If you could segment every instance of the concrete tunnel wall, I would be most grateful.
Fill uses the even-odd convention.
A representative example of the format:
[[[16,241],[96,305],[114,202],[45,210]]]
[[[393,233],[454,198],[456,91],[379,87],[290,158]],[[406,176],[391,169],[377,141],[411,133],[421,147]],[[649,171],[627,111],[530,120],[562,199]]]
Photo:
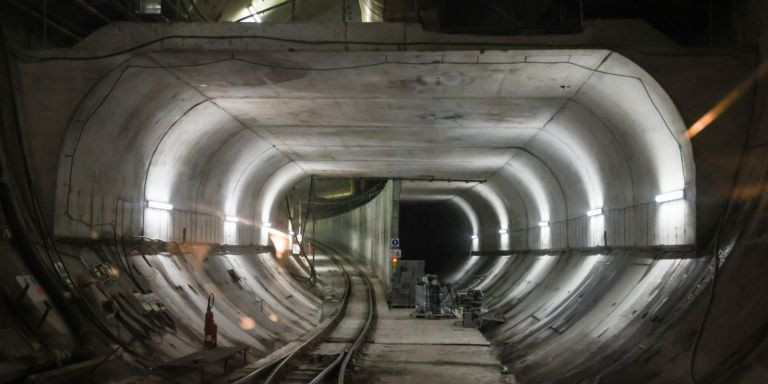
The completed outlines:
[[[281,205],[280,195],[306,173],[300,167],[294,166],[282,152],[268,145],[258,145],[263,139],[198,92],[186,88],[177,90],[179,83],[175,76],[146,58],[137,58],[135,62],[112,74],[114,81],[103,81],[104,97],[93,97],[81,106],[84,116],[73,120],[77,125],[70,127],[72,147],[63,148],[61,177],[60,200],[67,202],[58,216],[57,234],[67,237],[91,237],[94,225],[84,225],[82,217],[93,216],[91,223],[122,222],[130,216],[127,232],[123,223],[117,233],[139,233],[163,241],[224,242],[226,227],[222,216],[238,216],[252,233],[239,236],[237,243],[264,242],[264,224],[270,222],[273,209]],[[652,165],[640,153],[649,148],[634,149],[629,143],[644,142],[629,129],[623,142],[594,144],[579,136],[556,135],[551,133],[560,123],[559,116],[582,110],[579,92],[558,108],[554,116],[545,122],[543,133],[530,138],[525,149],[514,149],[510,161],[486,183],[463,196],[467,209],[477,211],[478,251],[498,249],[554,249],[580,245],[586,247],[602,244],[591,243],[586,233],[570,232],[566,227],[583,218],[586,210],[602,205],[610,196],[618,207],[615,214],[624,215],[628,206],[632,215],[638,206],[647,211],[644,215],[617,220],[621,225],[631,221],[638,229],[667,228],[656,224],[651,218],[657,207],[650,201],[659,190],[680,189],[688,184],[689,199],[672,204],[684,204],[680,218],[692,217],[685,209],[693,205],[693,187],[684,177],[684,168],[693,166],[690,161],[682,163],[682,147],[673,140],[672,155],[659,161],[678,163],[678,167]],[[613,245],[685,244],[692,242],[692,230],[687,235],[675,233],[672,241],[650,237],[648,231],[622,229],[608,233],[629,233],[630,237],[614,239]],[[636,161],[617,161],[608,154],[616,155],[619,151],[609,152],[603,161],[585,162],[573,149],[590,147],[613,148],[617,145],[637,157]],[[509,232],[526,231],[524,243],[496,245],[487,237],[496,236],[509,216],[525,217],[517,228],[508,228]],[[515,187],[512,198],[522,196],[525,213],[509,211],[501,197],[511,194],[495,183]],[[638,105],[630,98],[622,113],[612,117],[610,108],[602,118],[620,120],[612,126],[632,126],[625,121],[636,114],[625,111]],[[355,223],[368,223],[379,218],[361,209],[356,219],[339,218],[337,222],[356,228]],[[623,95],[647,95],[645,83],[636,76],[626,80],[632,83]],[[585,124],[575,116],[569,120],[570,130],[592,132],[593,115],[587,115]],[[356,242],[375,242],[365,233],[352,230],[348,250],[359,249]],[[581,87],[587,96],[614,88],[590,89],[591,79],[600,77],[593,72]],[[143,207],[144,200],[173,203],[171,211]],[[616,60],[627,62],[617,55],[604,55],[602,65],[609,67]],[[571,268],[565,268],[563,272],[571,283],[579,284],[586,275],[573,279]],[[616,176],[615,183],[601,183],[600,171]],[[665,179],[660,170],[678,170],[677,178]],[[241,183],[261,192],[241,194]],[[552,222],[549,234],[538,226],[540,221]],[[611,163],[615,169],[600,170],[597,164]],[[118,148],[107,148],[99,143],[122,143]],[[660,119],[654,127],[666,128],[660,123],[667,119],[656,113]],[[634,174],[642,175],[630,181],[619,182]],[[615,93],[602,97],[613,100],[620,98]],[[576,237],[579,243],[568,245],[568,239]],[[375,266],[388,257],[382,253]],[[615,212],[606,210],[605,215],[611,217]],[[150,94],[153,103],[146,105]],[[630,164],[640,169],[625,168]]]
[[[330,167],[326,174],[397,172],[326,164],[322,161],[295,166],[283,151],[263,142],[265,138],[201,93],[181,84],[174,74],[145,58],[137,58],[100,84],[107,97],[89,97],[81,107],[81,115],[70,128],[62,153],[58,199],[57,232],[62,236],[75,236],[91,229],[78,220],[95,215],[96,223],[118,221],[131,233],[144,232],[159,240],[182,240],[185,227],[188,241],[223,242],[221,216],[237,216],[244,220],[243,224],[258,227],[268,222],[281,190],[316,167]],[[538,134],[524,133],[525,146],[503,149],[509,161],[488,180],[489,193],[501,196],[509,194],[505,188],[513,186],[526,204],[524,212],[505,213],[496,203],[497,229],[511,216],[527,216],[522,227],[504,229],[527,231],[527,243],[508,245],[515,249],[595,246],[586,234],[592,223],[581,223],[590,209],[604,207],[610,245],[692,244],[695,190],[689,144],[680,138],[684,128],[672,108],[655,106],[658,112],[643,109],[666,103],[664,93],[651,80],[620,73],[603,75],[601,70],[591,74],[575,66],[584,84],[547,121],[543,115],[532,117],[544,125]],[[591,96],[599,100],[627,100],[620,110],[602,109],[600,116],[586,113],[580,103]],[[688,198],[680,202],[659,205],[652,201],[656,194],[685,188]],[[624,71],[640,70],[618,55],[605,53],[601,66],[628,66]],[[167,213],[141,207],[144,201],[171,202],[175,209]],[[606,128],[603,121],[616,120],[610,127],[627,127],[608,135],[593,133]],[[551,223],[550,234],[543,239],[537,229],[539,221]],[[607,76],[626,86],[590,86],[605,80],[600,76]],[[264,242],[264,235],[242,238],[238,243]],[[98,143],[113,141],[128,144],[112,149]],[[567,130],[552,134],[563,125],[559,116],[568,116]],[[245,192],[258,185],[268,185],[255,196]],[[503,187],[494,187],[506,178],[515,180]],[[551,65],[536,63],[533,55],[531,68]],[[580,148],[600,148],[594,151],[579,153]],[[153,105],[143,103],[152,94]],[[104,127],[91,135],[92,127]],[[348,147],[330,150],[355,151]],[[653,148],[654,156],[643,156]],[[131,214],[122,213],[126,204]],[[483,230],[494,227],[483,223]],[[644,134],[659,129],[659,134]],[[634,121],[631,116],[644,116]],[[159,107],[168,103],[172,108]]]
[[[393,185],[390,181],[377,197],[365,205],[340,215],[317,221],[314,236],[317,240],[329,245],[340,251],[357,259],[360,264],[369,269],[381,278],[384,286],[389,288],[389,279],[391,266],[390,261],[389,247],[392,231]]]
[[[172,244],[156,242],[135,243],[130,241],[123,247],[110,243],[56,243],[57,252],[65,257],[58,260],[57,269],[62,276],[78,286],[77,297],[88,302],[90,315],[101,321],[119,339],[146,362],[156,364],[185,356],[200,350],[203,344],[204,315],[209,294],[214,294],[215,302],[212,311],[218,327],[218,346],[243,346],[250,347],[251,358],[264,356],[313,330],[321,321],[321,300],[303,284],[295,279],[270,253],[246,248],[221,249],[199,244]],[[31,274],[18,251],[6,249],[5,257],[9,259],[0,273],[4,292],[17,298],[16,304],[24,307],[23,312],[14,312],[16,321],[29,324],[38,324],[35,334],[43,340],[46,348],[59,351],[61,363],[70,362],[84,342],[98,354],[115,348],[112,341],[94,327],[73,335],[68,322],[52,299],[53,295]],[[117,275],[116,280],[105,283],[94,278],[88,269],[107,264]],[[15,372],[4,365],[4,380],[15,374],[22,378],[40,368],[28,365]],[[112,373],[109,379],[115,379],[131,373],[123,369]],[[139,309],[143,303],[158,302],[160,307]],[[7,345],[12,357],[23,347]],[[88,322],[84,312],[82,321]]]
[[[67,75],[57,80],[58,63],[19,63],[20,82],[27,98],[44,98],[33,90],[45,79],[64,86],[79,73],[86,80],[72,87],[85,95],[77,109],[69,99],[69,110],[77,110],[67,129],[55,124],[62,141],[56,200],[56,234],[63,237],[90,238],[119,234],[147,235],[159,240],[210,243],[264,244],[271,233],[289,230],[280,210],[282,196],[293,183],[313,172],[336,175],[417,176],[426,168],[454,177],[487,178],[487,182],[449,197],[475,216],[476,253],[457,277],[459,284],[482,287],[489,293],[491,308],[510,319],[490,335],[501,345],[500,354],[525,379],[548,383],[564,373],[587,376],[603,369],[618,351],[625,352],[628,360],[644,349],[630,345],[636,340],[657,341],[704,274],[703,262],[684,252],[626,250],[602,251],[593,248],[603,245],[634,248],[662,245],[691,245],[695,242],[697,186],[691,142],[682,135],[686,126],[666,92],[652,77],[623,55],[600,50],[480,52],[398,52],[398,62],[386,63],[389,55],[371,52],[347,54],[345,64],[373,68],[325,70],[340,54],[259,52],[238,62],[230,53],[199,56],[163,51],[179,47],[171,45],[151,47],[159,54],[134,54],[88,62],[88,66],[65,61]],[[223,113],[217,100],[227,88],[246,98],[282,75],[280,92],[303,92],[304,98],[319,97],[317,89],[305,88],[292,70],[262,69],[246,61],[256,59],[273,63],[290,62],[312,81],[324,84],[323,91],[355,97],[365,96],[365,88],[380,89],[381,79],[390,79],[388,91],[427,97],[438,93],[456,97],[481,96],[489,84],[504,85],[504,76],[512,78],[500,95],[514,99],[541,96],[542,101],[494,102],[490,111],[476,112],[477,105],[455,103],[437,112],[409,137],[384,130],[395,144],[415,140],[434,144],[444,137],[481,147],[454,149],[376,152],[339,146],[310,160],[271,143],[274,132],[255,129],[239,114]],[[372,206],[330,221],[364,229],[382,213]],[[265,111],[261,119],[292,123],[279,113],[315,113],[329,107],[297,104],[288,110]],[[652,202],[657,193],[686,188],[687,199],[662,206]],[[357,123],[377,119],[395,125],[383,112],[369,116],[341,108],[344,118]],[[481,61],[488,68],[469,83],[452,69],[477,65]],[[472,135],[489,115],[517,129],[487,128],[488,135]],[[587,209],[603,207],[604,238],[585,215]],[[589,360],[578,360],[569,350],[586,337],[593,341],[579,351],[590,353]],[[340,140],[323,127],[334,123],[331,116],[320,114],[318,124],[329,140]],[[145,200],[173,203],[172,211],[146,209]],[[398,156],[417,158],[417,168],[386,162]],[[236,237],[227,233],[226,216],[237,216]],[[374,242],[369,233],[383,236],[384,227],[360,236],[358,242]],[[375,156],[377,163],[357,164],[355,156]],[[569,362],[556,369],[546,363],[555,356]],[[219,65],[217,74],[194,69]],[[366,78],[366,84],[349,84],[347,78]],[[608,320],[597,318],[609,307],[614,307]],[[28,112],[34,111],[32,100],[22,98]],[[193,63],[192,69],[174,70],[173,66]],[[561,101],[546,100],[554,88]],[[83,45],[96,50],[97,37]],[[25,120],[34,127],[35,115],[28,113]],[[414,191],[414,200],[432,196]],[[548,234],[537,224],[549,221]],[[351,143],[362,143],[363,139],[347,136]],[[414,89],[405,80],[419,79]],[[529,359],[516,359],[518,353],[529,355]],[[422,161],[434,155],[439,161]]]

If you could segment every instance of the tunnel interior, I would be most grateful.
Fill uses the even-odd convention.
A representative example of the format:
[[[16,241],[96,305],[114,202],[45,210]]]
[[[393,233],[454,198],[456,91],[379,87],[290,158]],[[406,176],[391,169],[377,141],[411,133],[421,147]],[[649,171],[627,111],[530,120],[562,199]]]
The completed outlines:
[[[59,160],[54,216],[55,235],[62,238],[138,237],[167,243],[222,244],[213,256],[200,249],[196,260],[207,270],[203,292],[216,291],[233,306],[220,330],[222,342],[234,337],[264,353],[322,320],[312,309],[320,304],[285,275],[274,282],[287,291],[278,295],[257,271],[270,267],[254,265],[253,248],[239,255],[226,247],[251,246],[274,247],[277,259],[300,275],[307,270],[291,255],[299,212],[283,197],[298,183],[314,177],[414,178],[384,189],[368,204],[318,222],[315,236],[358,257],[386,282],[390,267],[385,245],[393,230],[386,220],[396,201],[446,201],[463,215],[470,231],[455,238],[469,242],[470,248],[446,280],[458,286],[484,289],[491,311],[508,320],[489,333],[500,355],[520,376],[551,380],[567,369],[571,376],[594,374],[604,354],[616,354],[634,334],[668,316],[701,280],[705,264],[694,257],[696,184],[690,143],[677,110],[655,80],[622,55],[606,50],[536,50],[528,51],[354,52],[347,53],[246,51],[235,54],[215,52],[147,52],[122,58],[92,89],[82,101],[65,134]],[[152,280],[153,261],[130,264],[163,297],[178,296],[191,272],[182,267],[179,276],[162,253],[154,257],[167,273]],[[274,296],[268,311],[252,300],[240,301],[240,290]],[[194,319],[191,308],[180,303],[171,311]],[[300,306],[284,306],[279,297],[303,298]],[[46,64],[29,63],[30,72],[46,72]],[[579,347],[563,341],[593,339]],[[249,318],[250,330],[239,326],[243,317]],[[559,359],[559,371],[546,362]],[[511,359],[522,352],[527,359]]]
[[[105,356],[109,368],[85,373],[93,381],[133,380],[141,369],[192,354],[204,343],[202,312],[211,309],[217,320],[220,346],[246,345],[250,358],[262,359],[290,347],[328,322],[345,296],[337,255],[346,255],[392,291],[392,239],[400,238],[404,259],[427,260],[427,270],[457,289],[482,289],[489,322],[480,328],[499,363],[522,383],[668,383],[683,378],[690,344],[698,346],[703,327],[696,328],[707,288],[717,280],[719,268],[747,237],[760,244],[760,231],[741,220],[750,210],[759,212],[764,173],[763,153],[728,157],[726,165],[710,159],[718,143],[698,146],[687,124],[690,117],[663,66],[672,57],[597,46],[487,48],[485,36],[457,35],[447,41],[427,30],[413,42],[375,45],[366,38],[408,34],[408,24],[392,34],[387,25],[344,31],[326,24],[313,26],[311,37],[299,26],[227,26],[208,35],[195,35],[190,25],[147,26],[110,24],[70,50],[16,53],[12,71],[21,145],[3,147],[24,161],[3,171],[29,181],[18,194],[2,189],[4,220],[14,232],[3,245],[13,257],[2,275],[3,310],[14,315],[2,324],[7,338],[22,339],[1,366],[12,380],[71,363]],[[707,182],[713,178],[745,181],[744,195],[722,194]],[[743,334],[709,356],[721,364],[742,351]],[[698,371],[714,377],[719,367],[714,362]],[[734,125],[734,141],[749,129]],[[259,35],[238,35],[256,27]]]
[[[456,241],[469,241],[471,248],[448,280],[454,284],[488,290],[493,310],[510,320],[490,334],[500,345],[501,360],[525,350],[529,358],[513,362],[521,377],[559,375],[545,363],[557,355],[563,368],[588,371],[589,363],[577,357],[587,355],[596,366],[603,348],[616,352],[635,322],[666,317],[671,308],[657,303],[677,303],[700,279],[703,263],[692,260],[687,247],[695,242],[694,210],[696,193],[690,144],[679,116],[663,90],[635,64],[617,53],[601,50],[549,51],[402,53],[243,52],[239,54],[155,52],[132,55],[118,63],[83,99],[65,134],[59,164],[53,233],[62,238],[137,238],[182,245],[183,259],[169,246],[150,259],[125,265],[136,280],[143,278],[177,318],[186,318],[190,334],[200,305],[184,305],[190,280],[197,279],[202,292],[218,292],[222,315],[221,340],[238,339],[265,353],[318,323],[317,301],[286,274],[273,282],[286,291],[279,295],[258,271],[269,270],[271,259],[225,248],[248,245],[275,248],[277,259],[300,274],[304,269],[291,254],[296,214],[282,198],[297,182],[316,176],[417,178],[400,184],[399,199],[414,201],[447,200],[470,227],[468,233],[456,235]],[[318,222],[317,237],[349,250],[386,280],[389,260],[372,246],[390,238],[383,219],[393,207],[384,190],[369,204]],[[595,338],[584,354],[562,340],[590,335]],[[224,249],[187,249],[186,244],[219,243]],[[659,289],[670,273],[687,275]],[[281,296],[301,301],[299,306],[283,306]],[[658,195],[680,193],[669,201],[658,201]],[[45,71],[46,64],[29,64],[31,71]],[[589,306],[580,302],[585,296],[596,295]],[[261,301],[238,299],[250,292]],[[196,278],[193,271],[203,266],[207,273]],[[643,247],[662,247],[654,253],[638,249]],[[444,180],[464,178],[464,184]],[[127,257],[136,251],[122,249]]]

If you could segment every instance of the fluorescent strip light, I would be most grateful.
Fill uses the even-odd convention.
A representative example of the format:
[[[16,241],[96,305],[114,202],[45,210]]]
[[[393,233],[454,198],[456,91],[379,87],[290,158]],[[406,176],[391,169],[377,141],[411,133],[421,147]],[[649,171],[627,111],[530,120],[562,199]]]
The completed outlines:
[[[684,190],[679,190],[671,192],[660,194],[655,197],[655,201],[659,203],[661,203],[676,200],[683,199],[685,195]]]
[[[239,222],[240,219],[238,217],[234,216],[226,216],[225,219],[227,222],[231,222],[235,223]]]
[[[477,234],[473,234],[471,237],[471,239],[476,240],[474,239],[478,239],[479,236]]]
[[[547,221],[543,221],[539,222],[539,227],[549,227],[549,222]]]
[[[603,213],[603,208],[597,208],[595,209],[594,209],[587,211],[587,216],[591,217],[593,216],[602,215]]]
[[[506,234],[508,233],[508,229],[504,228],[503,228],[499,230],[499,234]]]
[[[147,207],[155,209],[166,210],[170,210],[174,209],[172,204],[153,201],[147,201]]]
[[[271,223],[269,222],[262,222],[262,227],[266,227],[267,228],[271,227]]]

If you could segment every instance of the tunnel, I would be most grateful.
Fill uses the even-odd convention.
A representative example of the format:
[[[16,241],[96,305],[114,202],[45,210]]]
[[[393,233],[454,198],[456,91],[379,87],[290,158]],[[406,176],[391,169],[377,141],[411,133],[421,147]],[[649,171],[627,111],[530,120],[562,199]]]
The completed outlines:
[[[289,2],[258,8],[221,8],[218,22],[207,20],[218,8],[193,1],[195,16],[175,22],[110,21],[69,47],[18,46],[22,21],[3,19],[2,108],[2,299],[0,382],[302,382],[307,371],[342,382],[348,364],[347,382],[428,383],[764,383],[768,316],[766,245],[766,65],[768,9],[758,1],[731,5],[739,38],[737,46],[690,47],[637,19],[571,19],[574,2],[562,1],[559,26],[519,23],[512,33],[498,8],[481,28],[463,22],[480,16],[463,8],[419,12],[408,2],[342,2],[342,21],[309,2]],[[419,319],[389,300],[401,287],[395,277],[415,260],[426,260],[426,272],[436,274],[449,292],[482,292],[482,321],[470,329],[450,320]],[[521,18],[535,8],[520,5],[508,11]],[[93,16],[101,4],[77,2]],[[34,7],[16,4],[14,10],[35,16]],[[302,364],[286,361],[301,354]],[[162,12],[180,11],[165,4]]]

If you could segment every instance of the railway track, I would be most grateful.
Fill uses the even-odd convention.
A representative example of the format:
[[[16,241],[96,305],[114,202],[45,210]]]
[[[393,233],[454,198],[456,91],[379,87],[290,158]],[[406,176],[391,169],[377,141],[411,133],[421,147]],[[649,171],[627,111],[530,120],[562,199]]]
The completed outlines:
[[[330,253],[334,253],[336,262],[343,272],[346,288],[340,307],[323,329],[281,358],[266,365],[234,382],[236,384],[257,383],[266,384],[308,384],[330,383],[334,380],[339,384],[343,384],[350,362],[359,350],[373,326],[375,319],[375,297],[372,285],[363,271],[342,257],[332,248],[318,244]],[[323,343],[339,343],[329,337],[339,328],[355,328],[351,341],[338,355],[314,353]],[[350,310],[350,303],[356,308],[365,307],[361,314]]]

